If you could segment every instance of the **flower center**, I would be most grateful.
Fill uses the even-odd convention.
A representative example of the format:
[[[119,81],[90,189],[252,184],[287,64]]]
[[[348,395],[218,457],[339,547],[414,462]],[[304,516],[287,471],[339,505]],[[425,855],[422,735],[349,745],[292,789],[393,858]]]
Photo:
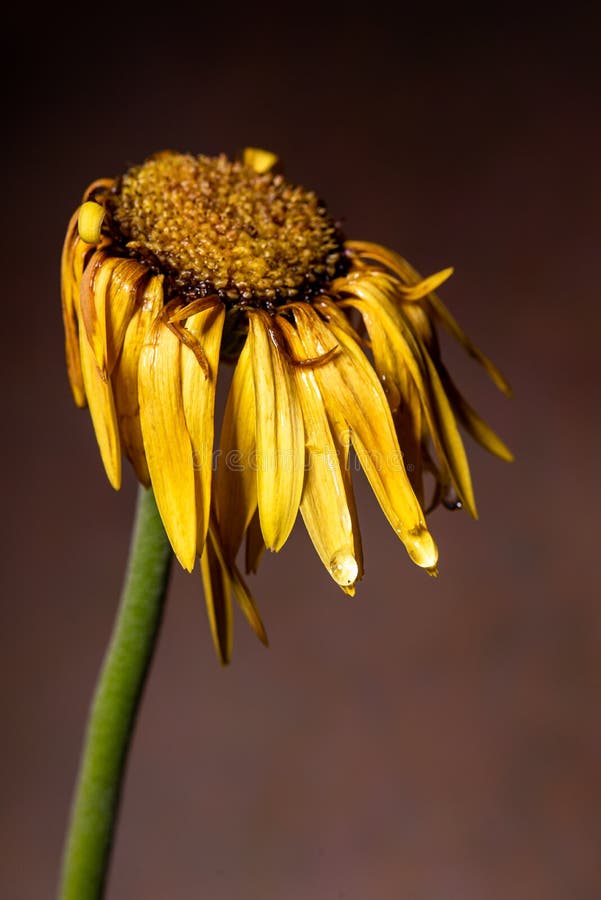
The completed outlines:
[[[345,269],[345,259],[341,235],[335,222],[314,193],[288,183],[280,174],[259,174],[245,164],[228,160],[224,155],[214,158],[165,152],[155,156],[125,174],[108,200],[115,240],[125,246],[127,252],[166,274],[170,292],[204,297],[214,293],[231,303],[271,306],[293,299],[307,299]]]

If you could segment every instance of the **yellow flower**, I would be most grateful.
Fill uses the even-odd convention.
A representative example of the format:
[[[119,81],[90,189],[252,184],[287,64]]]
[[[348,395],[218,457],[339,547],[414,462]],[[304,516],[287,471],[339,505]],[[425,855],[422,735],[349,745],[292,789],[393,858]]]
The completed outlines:
[[[118,178],[93,182],[69,224],[62,257],[62,298],[68,372],[76,404],[88,405],[108,480],[118,490],[124,453],[142,485],[152,486],[167,535],[182,566],[191,572],[199,558],[212,632],[220,658],[226,662],[231,652],[232,594],[260,638],[267,641],[255,604],[235,561],[244,544],[246,572],[255,572],[264,548],[279,552],[291,533],[299,510],[315,549],[334,581],[349,595],[363,574],[362,548],[349,459],[352,447],[387,519],[415,563],[436,575],[437,549],[426,525],[425,513],[441,502],[476,512],[470,472],[458,424],[495,455],[510,461],[511,452],[462,397],[442,362],[436,330],[439,323],[465,346],[505,393],[510,390],[496,367],[471,343],[434,292],[452,273],[450,268],[424,279],[400,256],[375,244],[344,240],[338,226],[314,193],[288,183],[276,170],[276,156],[254,148],[246,150],[239,162],[163,151]],[[214,404],[219,362],[232,362],[234,369],[215,454]],[[433,475],[435,489],[426,506],[424,473]]]

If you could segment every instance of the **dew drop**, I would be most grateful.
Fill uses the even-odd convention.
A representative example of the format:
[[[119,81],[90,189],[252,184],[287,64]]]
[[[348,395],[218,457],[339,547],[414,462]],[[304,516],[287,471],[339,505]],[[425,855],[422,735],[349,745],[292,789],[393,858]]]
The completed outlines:
[[[358,566],[353,554],[349,548],[343,548],[334,553],[331,559],[329,567],[332,576],[336,583],[344,587],[354,584],[358,574]]]
[[[407,534],[404,542],[408,553],[410,557],[418,566],[429,569],[435,569],[438,558],[438,550],[432,537],[425,526],[419,526]]]
[[[443,506],[447,509],[453,511],[462,509],[463,505],[456,492],[450,485],[445,491],[441,499]]]
[[[381,374],[381,382],[390,407],[392,412],[395,413],[398,409],[401,400],[400,393],[395,383],[388,378],[386,374]]]

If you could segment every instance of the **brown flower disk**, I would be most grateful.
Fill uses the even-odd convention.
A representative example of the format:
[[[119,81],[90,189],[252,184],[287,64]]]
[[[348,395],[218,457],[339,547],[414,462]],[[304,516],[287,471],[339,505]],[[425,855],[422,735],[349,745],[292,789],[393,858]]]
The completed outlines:
[[[224,155],[213,157],[188,155],[166,152],[155,156],[125,173],[108,202],[116,235],[130,253],[169,274],[174,290],[185,295],[206,296],[217,293],[221,298],[232,302],[273,304],[310,296],[344,269],[342,238],[334,221],[314,193],[290,184],[279,174],[259,174],[242,163],[229,161]]]

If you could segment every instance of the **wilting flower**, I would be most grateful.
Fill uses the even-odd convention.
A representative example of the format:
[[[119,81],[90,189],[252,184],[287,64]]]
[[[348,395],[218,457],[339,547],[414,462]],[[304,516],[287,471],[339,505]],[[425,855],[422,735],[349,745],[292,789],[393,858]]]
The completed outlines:
[[[247,572],[256,571],[264,547],[277,552],[283,547],[300,512],[315,549],[335,582],[349,595],[363,572],[362,549],[349,462],[352,447],[383,511],[414,562],[436,575],[437,548],[426,526],[425,513],[441,502],[476,513],[470,473],[458,423],[488,450],[509,461],[511,452],[461,396],[442,361],[435,326],[442,325],[483,365],[496,384],[508,394],[507,384],[495,366],[471,343],[434,292],[452,273],[450,268],[424,279],[400,256],[375,244],[344,240],[338,226],[314,193],[292,185],[275,171],[277,159],[265,151],[246,149],[241,161],[164,152],[127,171],[121,178],[95,181],[69,223],[62,259],[62,295],[69,377],[76,404],[88,405],[107,476],[115,489],[120,487],[122,453],[128,457],[141,484],[152,486],[167,535],[182,566],[191,571],[199,559],[214,639],[222,660],[230,657],[232,593],[263,642],[266,634],[236,560],[244,544]],[[218,370],[225,361],[234,365],[214,467],[214,406]],[[433,495],[425,501],[424,474],[433,477]]]

